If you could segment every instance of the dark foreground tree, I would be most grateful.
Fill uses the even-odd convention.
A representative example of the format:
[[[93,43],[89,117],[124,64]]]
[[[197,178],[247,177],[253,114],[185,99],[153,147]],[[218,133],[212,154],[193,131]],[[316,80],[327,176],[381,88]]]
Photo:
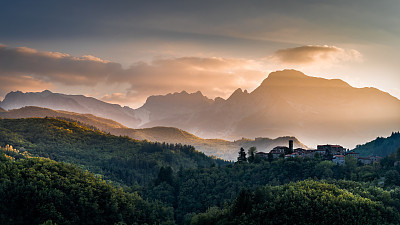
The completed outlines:
[[[239,155],[237,159],[237,163],[240,163],[247,162],[246,153],[244,149],[242,148],[240,148]]]
[[[248,151],[248,162],[251,163],[255,162],[255,155],[257,152],[257,151],[256,147],[252,146],[254,147],[250,147]]]

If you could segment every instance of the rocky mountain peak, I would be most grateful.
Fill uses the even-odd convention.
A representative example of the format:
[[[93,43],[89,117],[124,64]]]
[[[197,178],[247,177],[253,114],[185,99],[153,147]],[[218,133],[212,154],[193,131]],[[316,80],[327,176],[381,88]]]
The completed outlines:
[[[247,90],[244,90],[244,92],[241,88],[237,88],[239,89],[236,89],[228,99],[228,101],[230,101],[240,99],[244,97],[248,96],[249,92],[248,94]]]
[[[278,71],[270,73],[269,75],[262,83],[257,89],[261,89],[275,87],[281,88],[285,87],[294,88],[324,88],[328,87],[333,88],[352,88],[349,84],[339,79],[328,79],[316,77],[308,76],[303,73],[299,71],[293,70],[284,70],[282,71]]]

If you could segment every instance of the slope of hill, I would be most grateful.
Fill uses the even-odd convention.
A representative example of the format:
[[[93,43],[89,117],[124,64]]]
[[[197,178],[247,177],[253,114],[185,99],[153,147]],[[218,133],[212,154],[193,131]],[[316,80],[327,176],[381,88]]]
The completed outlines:
[[[110,119],[107,119],[95,116],[91,114],[83,114],[65,111],[55,110],[40,107],[32,106],[26,106],[19,109],[14,109],[7,111],[0,112],[0,118],[8,118],[12,119],[25,118],[41,118],[48,117],[59,118],[63,118],[75,120],[80,122],[97,128],[103,131],[108,132],[109,129],[116,128],[126,128],[125,126]]]
[[[1,224],[28,224],[37,225],[47,222],[62,225],[75,224],[159,224],[168,222],[172,224],[174,220],[172,208],[163,207],[158,204],[147,202],[136,194],[130,194],[114,187],[110,184],[90,173],[70,164],[59,163],[51,160],[40,158],[35,158],[13,161],[6,158],[4,152],[0,147],[0,218]]]
[[[399,148],[400,148],[400,132],[393,132],[388,138],[379,137],[374,140],[362,145],[357,145],[355,149],[352,149],[356,152],[360,153],[361,156],[372,156],[370,155],[384,157],[394,152]]]
[[[178,143],[195,146],[194,147],[199,151],[203,152],[208,155],[216,156],[228,160],[236,160],[238,150],[242,147],[247,149],[254,146],[260,151],[267,152],[276,146],[283,145],[288,145],[289,140],[294,140],[294,147],[308,148],[295,137],[279,137],[275,139],[266,138],[248,139],[242,139],[232,142],[220,139],[203,139],[185,131],[171,127],[158,127],[138,129],[134,129],[128,128],[114,121],[94,116],[90,114],[82,114],[64,111],[60,111],[37,107],[30,106],[19,109],[15,109],[4,112],[0,112],[0,118],[28,118],[37,117],[41,118],[48,117],[58,118],[78,121],[86,125],[100,129],[102,131],[119,136],[127,136],[137,140],[146,140],[155,142]]]
[[[119,137],[92,130],[74,123],[56,119],[49,118],[45,119],[37,118],[29,119],[0,119],[0,147],[9,144],[19,149],[23,149],[35,156],[47,157],[53,160],[72,163],[82,166],[92,172],[99,174],[103,174],[106,178],[123,184],[132,185],[136,183],[142,184],[146,184],[153,180],[162,166],[171,166],[176,172],[181,168],[208,167],[221,161],[214,160],[202,153],[196,151],[192,146],[180,145],[172,145],[139,141],[126,137]]]

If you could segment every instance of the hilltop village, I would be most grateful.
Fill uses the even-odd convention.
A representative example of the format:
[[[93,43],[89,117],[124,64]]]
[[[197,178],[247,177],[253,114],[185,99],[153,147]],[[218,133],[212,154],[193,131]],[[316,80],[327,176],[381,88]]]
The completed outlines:
[[[289,140],[289,147],[285,146],[278,146],[273,148],[269,153],[261,152],[257,152],[256,156],[263,158],[270,159],[285,158],[285,159],[289,158],[302,157],[306,158],[317,157],[317,155],[323,159],[332,161],[334,163],[341,165],[345,163],[345,157],[354,157],[360,162],[364,164],[372,164],[375,162],[379,162],[383,157],[376,156],[360,157],[359,153],[346,149],[340,145],[332,145],[328,144],[324,145],[317,145],[317,149],[307,150],[308,149],[299,148],[293,149],[293,140]]]

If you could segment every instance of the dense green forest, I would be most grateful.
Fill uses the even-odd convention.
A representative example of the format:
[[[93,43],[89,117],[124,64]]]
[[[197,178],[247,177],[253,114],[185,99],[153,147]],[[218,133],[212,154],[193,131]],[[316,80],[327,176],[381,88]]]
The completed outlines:
[[[371,156],[371,155],[384,157],[388,155],[393,152],[400,147],[400,132],[393,132],[390,136],[386,138],[382,137],[379,137],[374,140],[362,145],[357,145],[354,151],[360,153],[361,156]]]
[[[400,223],[399,205],[400,197],[400,189],[386,191],[376,187],[371,187],[363,186],[356,182],[339,180],[331,183],[307,180],[278,186],[266,186],[258,188],[254,191],[242,190],[231,205],[227,205],[221,209],[214,207],[208,209],[206,213],[202,213],[194,216],[190,223],[191,225],[226,224],[234,225],[239,224],[294,224],[305,225],[309,224],[330,225],[339,225],[396,224]]]
[[[37,225],[47,222],[47,224],[55,223],[60,225],[93,224],[174,224],[173,212],[172,208],[164,207],[158,202],[150,202],[143,200],[137,193],[126,193],[121,189],[117,189],[109,183],[84,170],[70,164],[60,163],[45,158],[32,158],[27,154],[20,154],[7,148],[0,151],[0,224],[9,225],[17,224],[26,225]]]
[[[171,166],[175,172],[182,168],[187,168],[208,167],[217,163],[228,163],[221,160],[213,159],[197,151],[191,146],[177,144],[155,143],[143,141],[137,141],[127,137],[120,137],[104,133],[95,129],[91,129],[77,123],[48,118],[43,119],[39,118],[31,118],[29,119],[0,119],[0,146],[11,145],[15,148],[26,151],[33,155],[52,159],[56,161],[73,163],[97,174],[101,174],[106,178],[125,185],[146,184],[153,180],[157,176],[159,169],[163,166]]]
[[[354,157],[347,157],[344,165],[338,165],[322,159],[317,154],[315,158],[266,159],[253,156],[255,148],[249,151],[250,158],[246,159],[246,154],[241,152],[240,162],[234,164],[210,158],[196,151],[190,146],[174,145],[137,141],[124,137],[118,137],[85,127],[80,124],[54,119],[19,119],[17,120],[0,120],[0,145],[5,153],[1,160],[1,197],[7,196],[0,206],[6,208],[8,203],[12,205],[2,213],[5,224],[26,224],[15,219],[21,217],[21,211],[12,212],[23,202],[33,198],[31,203],[27,203],[26,214],[35,218],[30,224],[39,224],[49,220],[61,224],[68,224],[79,216],[84,221],[94,216],[98,219],[97,224],[110,224],[121,222],[128,224],[160,224],[161,222],[183,224],[305,224],[340,224],[400,224],[400,149],[384,158],[381,162],[368,165],[360,164]],[[69,214],[60,204],[70,207],[77,205],[76,210]],[[35,216],[38,210],[44,210],[49,216]],[[31,158],[37,156],[49,158],[66,164],[42,158]],[[106,215],[101,213],[112,211]]]
[[[362,183],[366,183],[388,189],[395,188],[400,185],[400,165],[395,167],[394,163],[400,159],[400,149],[397,153],[393,154],[386,158],[382,159],[381,163],[377,163],[370,165],[364,165],[358,162],[354,157],[347,157],[345,165],[339,165],[335,164],[330,161],[325,161],[318,157],[312,158],[299,158],[281,159],[269,161],[257,158],[253,163],[237,163],[233,165],[216,167],[184,170],[180,172],[167,181],[160,183],[154,183],[143,190],[143,195],[150,199],[159,199],[174,207],[177,223],[188,222],[193,214],[203,212],[212,207],[222,207],[232,201],[242,189],[247,189],[254,190],[260,186],[271,185],[282,185],[290,183],[309,179],[320,180],[350,180]]]

